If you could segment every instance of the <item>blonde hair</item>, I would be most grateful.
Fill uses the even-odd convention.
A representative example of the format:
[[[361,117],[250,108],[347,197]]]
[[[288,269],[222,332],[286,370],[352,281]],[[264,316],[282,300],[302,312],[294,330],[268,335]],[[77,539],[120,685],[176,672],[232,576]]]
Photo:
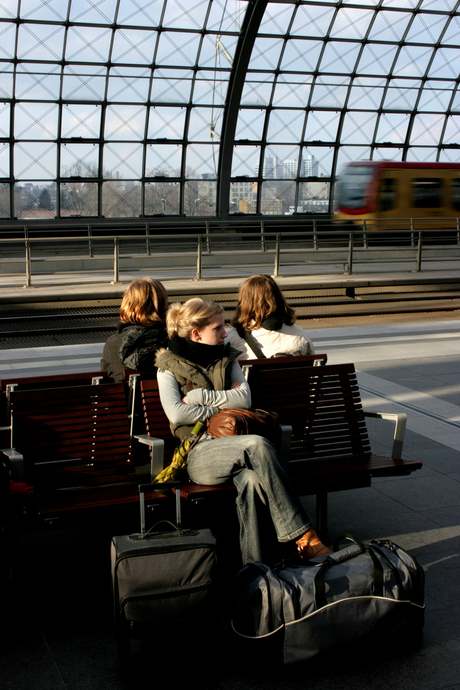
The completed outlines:
[[[165,320],[168,307],[168,296],[166,290],[160,281],[148,277],[134,280],[128,287],[123,296],[120,308],[120,320],[125,323],[134,323],[145,326],[151,325],[152,323]]]
[[[248,331],[260,328],[263,321],[276,312],[278,312],[284,323],[291,326],[296,320],[295,311],[287,303],[279,287],[273,278],[267,275],[257,274],[246,279],[240,287],[237,307],[231,321],[231,325],[235,327],[239,326]]]
[[[197,297],[190,299],[184,303],[175,303],[170,306],[166,316],[166,321],[168,336],[170,340],[176,335],[182,338],[190,339],[191,331],[195,328],[201,330],[210,323],[215,315],[223,312],[222,306],[212,301],[205,301]]]

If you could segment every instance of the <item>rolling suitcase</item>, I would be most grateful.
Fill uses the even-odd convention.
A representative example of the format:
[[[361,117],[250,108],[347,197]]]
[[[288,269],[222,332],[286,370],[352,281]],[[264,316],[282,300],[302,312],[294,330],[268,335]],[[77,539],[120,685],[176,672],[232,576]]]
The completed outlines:
[[[420,642],[424,618],[424,570],[413,556],[389,540],[374,540],[366,545],[347,534],[334,543],[334,552],[305,564],[280,564],[272,568],[261,563],[249,563],[239,573],[236,584],[232,626],[241,643],[244,639],[252,654],[261,653],[286,664],[309,660],[331,651],[357,654],[382,648],[382,643],[394,644],[399,642],[403,648]],[[354,543],[339,550],[340,540],[344,538]]]
[[[187,631],[191,630],[195,641],[215,638],[216,614],[216,541],[210,530],[181,529],[180,500],[179,491],[176,491],[176,525],[166,521],[159,522],[146,532],[145,527],[145,513],[144,492],[153,485],[140,485],[141,533],[113,537],[111,545],[111,568],[116,642],[120,668],[123,674],[141,673],[141,661],[146,661],[151,672],[152,653],[157,660],[162,648],[171,644],[171,638],[178,640],[187,640]],[[180,486],[179,482],[162,483],[162,488]]]

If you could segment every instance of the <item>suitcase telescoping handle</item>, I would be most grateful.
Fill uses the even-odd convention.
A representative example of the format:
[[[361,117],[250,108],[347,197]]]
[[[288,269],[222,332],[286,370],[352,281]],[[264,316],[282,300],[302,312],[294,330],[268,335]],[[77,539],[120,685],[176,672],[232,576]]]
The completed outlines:
[[[176,498],[176,524],[179,529],[181,528],[181,503],[180,490],[181,482],[177,481],[169,481],[156,484],[142,484],[138,486],[140,497],[140,518],[141,534],[144,534],[146,529],[145,500],[145,492],[153,489],[158,486],[162,489],[175,488],[176,490],[175,494]]]

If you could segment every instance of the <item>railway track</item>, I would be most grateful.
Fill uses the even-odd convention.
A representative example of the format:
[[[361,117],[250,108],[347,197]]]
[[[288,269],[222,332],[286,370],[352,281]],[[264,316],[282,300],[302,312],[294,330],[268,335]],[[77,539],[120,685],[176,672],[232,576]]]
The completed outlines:
[[[0,350],[17,348],[80,344],[103,341],[117,328],[119,301],[96,307],[88,300],[83,303],[74,303],[58,308],[45,305],[16,308],[4,308],[0,313]],[[288,303],[295,308],[299,325],[319,328],[325,320],[330,325],[336,320],[362,319],[371,317],[405,315],[412,318],[418,315],[450,313],[460,312],[460,291],[439,292],[363,294],[358,297],[344,294],[330,295],[307,295],[305,289],[285,291]],[[236,305],[237,294],[214,294],[205,297],[222,303],[227,321]],[[180,300],[181,296],[176,295],[173,300]]]

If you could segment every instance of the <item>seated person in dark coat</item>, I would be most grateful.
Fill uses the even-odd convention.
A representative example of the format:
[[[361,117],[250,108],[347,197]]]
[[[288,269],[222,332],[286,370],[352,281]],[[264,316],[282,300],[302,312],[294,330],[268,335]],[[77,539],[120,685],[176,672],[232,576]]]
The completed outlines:
[[[117,333],[110,336],[104,346],[101,362],[101,369],[107,372],[111,380],[115,382],[123,382],[123,369],[131,369],[137,371],[152,373],[156,373],[155,360],[155,354],[157,350],[168,346],[168,339],[165,322],[165,318],[168,307],[168,298],[166,290],[160,281],[148,277],[134,280],[128,287],[123,296],[120,308],[120,321],[117,326]]]

